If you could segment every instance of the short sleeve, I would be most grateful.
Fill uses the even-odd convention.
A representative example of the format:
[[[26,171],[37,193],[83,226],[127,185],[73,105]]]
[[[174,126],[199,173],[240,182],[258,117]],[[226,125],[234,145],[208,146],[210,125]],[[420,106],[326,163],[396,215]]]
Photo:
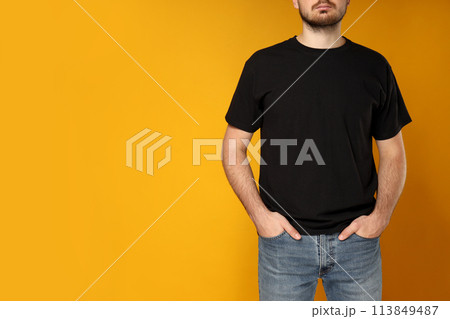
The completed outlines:
[[[255,72],[253,62],[251,58],[246,61],[228,110],[225,116],[225,120],[231,125],[248,132],[252,133],[256,131],[260,128],[262,121],[262,112],[258,102],[255,96]]]
[[[412,121],[407,109],[394,74],[390,65],[387,63],[387,70],[386,83],[385,83],[381,101],[379,106],[374,110],[372,122],[372,136],[377,140],[385,140],[394,137],[402,128],[404,126]]]

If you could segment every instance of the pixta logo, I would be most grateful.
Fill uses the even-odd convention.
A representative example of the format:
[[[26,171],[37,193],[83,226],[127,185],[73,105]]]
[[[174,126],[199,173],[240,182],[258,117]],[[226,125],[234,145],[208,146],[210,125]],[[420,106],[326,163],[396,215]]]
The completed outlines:
[[[163,134],[155,131],[149,135],[148,135],[151,131],[150,129],[146,128],[126,141],[126,166],[133,168],[133,146],[135,147],[136,167],[137,170],[143,172],[144,168],[144,156],[146,158],[146,173],[153,176],[154,174],[154,152],[168,142],[172,137],[168,136],[164,136],[151,145],[151,143]],[[170,145],[165,148],[165,157],[157,163],[157,169],[161,168],[171,160],[171,147]],[[144,149],[146,153],[146,157],[144,154]]]
[[[313,139],[306,139],[298,145],[297,139],[260,139],[253,145],[249,139],[228,139],[228,146],[229,150],[236,149],[238,144],[242,142],[251,158],[246,157],[239,165],[249,165],[252,158],[256,160],[259,165],[268,165],[259,152],[262,146],[266,143],[266,147],[274,148],[273,152],[279,152],[279,163],[270,163],[270,165],[279,165],[283,166],[290,165],[302,165],[306,162],[314,162],[320,166],[326,165],[324,160],[316,144]],[[135,153],[136,163],[136,169],[142,172],[144,171],[144,162],[146,162],[146,173],[153,176],[155,163],[154,162],[155,157],[154,153],[173,137],[167,136],[163,136],[159,138],[162,134],[147,128],[133,136],[126,141],[126,167],[133,167],[133,153]],[[192,166],[200,166],[202,157],[208,161],[219,161],[223,160],[223,139],[213,138],[192,138]],[[288,150],[289,146],[296,146],[301,145],[300,151],[296,157],[295,163],[288,164]],[[171,147],[170,145],[165,148],[165,157],[156,163],[157,169],[161,168],[171,160]],[[237,165],[237,151],[230,151],[228,154],[227,165]],[[211,147],[215,150],[206,153],[201,147]]]

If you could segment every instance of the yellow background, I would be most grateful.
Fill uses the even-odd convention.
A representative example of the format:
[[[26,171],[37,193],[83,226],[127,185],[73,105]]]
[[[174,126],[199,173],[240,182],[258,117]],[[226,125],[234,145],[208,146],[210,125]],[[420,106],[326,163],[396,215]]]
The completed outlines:
[[[165,1],[79,1],[82,5],[119,44],[199,122],[199,126],[72,0],[8,2],[1,5],[1,149],[1,226],[0,300],[75,300],[199,177],[197,181],[79,300],[257,300],[257,236],[253,225],[228,184],[219,161],[203,161],[201,166],[192,166],[192,138],[222,138],[226,125],[224,117],[246,59],[256,50],[280,42],[301,32],[301,19],[289,0]],[[421,1],[397,1],[379,0],[345,35],[354,41],[382,53],[392,65],[413,121],[403,131],[408,161],[408,175],[404,192],[388,228],[382,236],[384,288],[384,300],[449,300],[448,235],[450,223],[449,200],[449,48],[448,38],[450,2],[438,0],[427,6]],[[146,127],[171,136],[172,161],[151,176],[125,166],[125,141]],[[352,0],[341,30],[346,30],[373,2]],[[319,285],[316,299],[323,300],[325,295]]]

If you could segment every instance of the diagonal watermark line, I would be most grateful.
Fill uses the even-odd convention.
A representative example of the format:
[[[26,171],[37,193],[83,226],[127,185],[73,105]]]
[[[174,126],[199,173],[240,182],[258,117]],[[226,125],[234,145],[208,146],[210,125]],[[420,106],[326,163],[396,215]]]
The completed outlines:
[[[198,125],[200,125],[187,111],[186,109],[181,106],[179,102],[174,99],[154,78],[146,71],[144,67],[142,67],[140,63],[127,52],[110,34],[92,17],[76,0],[73,0],[88,16],[92,20],[117,44],[127,55],[136,65],[140,68],[158,85],[185,113]]]
[[[90,290],[103,275],[121,258],[138,240],[156,223],[173,205],[191,188],[199,179],[198,177],[175,201],[172,202],[172,203],[152,224],[128,247],[108,268],[84,291],[76,300],[77,301],[81,298],[82,298],[85,293]]]
[[[312,236],[294,219],[277,201],[253,178],[252,178],[265,193],[293,220],[312,240],[314,240],[317,245],[321,248],[323,252],[325,252],[328,256],[330,258],[358,285],[374,302],[375,300],[358,282],[340,265]]]
[[[363,15],[379,0],[375,0],[355,21],[331,44],[311,65],[287,88],[267,109],[259,116],[258,117],[252,124],[253,125],[268,111],[269,111],[272,106],[293,86],[299,79],[303,77],[303,76],[317,61],[321,59],[321,57],[346,33]]]

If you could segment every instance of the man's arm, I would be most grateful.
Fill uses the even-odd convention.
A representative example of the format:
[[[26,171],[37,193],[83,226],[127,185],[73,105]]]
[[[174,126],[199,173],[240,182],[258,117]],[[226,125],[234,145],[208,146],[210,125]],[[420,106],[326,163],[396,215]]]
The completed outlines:
[[[377,193],[376,205],[374,210],[382,219],[383,217],[389,221],[402,192],[405,184],[407,169],[406,157],[401,132],[401,131],[394,137],[387,140],[376,140],[377,147],[379,151],[379,170],[378,174],[379,182]]]
[[[230,184],[236,194],[246,210],[253,223],[255,224],[258,234],[264,237],[271,237],[279,234],[285,229],[294,239],[300,239],[301,237],[297,230],[291,225],[285,217],[278,213],[268,210],[261,198],[253,178],[253,173],[249,164],[241,164],[247,158],[247,148],[241,140],[246,139],[250,140],[253,134],[239,129],[228,124],[223,142],[222,153],[222,161],[225,173]],[[234,140],[231,144],[229,140]]]
[[[339,239],[343,240],[349,237],[353,232],[363,237],[370,238],[379,237],[389,223],[391,216],[403,190],[406,178],[406,158],[401,131],[397,135],[389,139],[383,140],[376,140],[379,153],[378,187],[375,207],[373,211],[370,215],[364,215],[357,218],[346,228],[340,234]]]

